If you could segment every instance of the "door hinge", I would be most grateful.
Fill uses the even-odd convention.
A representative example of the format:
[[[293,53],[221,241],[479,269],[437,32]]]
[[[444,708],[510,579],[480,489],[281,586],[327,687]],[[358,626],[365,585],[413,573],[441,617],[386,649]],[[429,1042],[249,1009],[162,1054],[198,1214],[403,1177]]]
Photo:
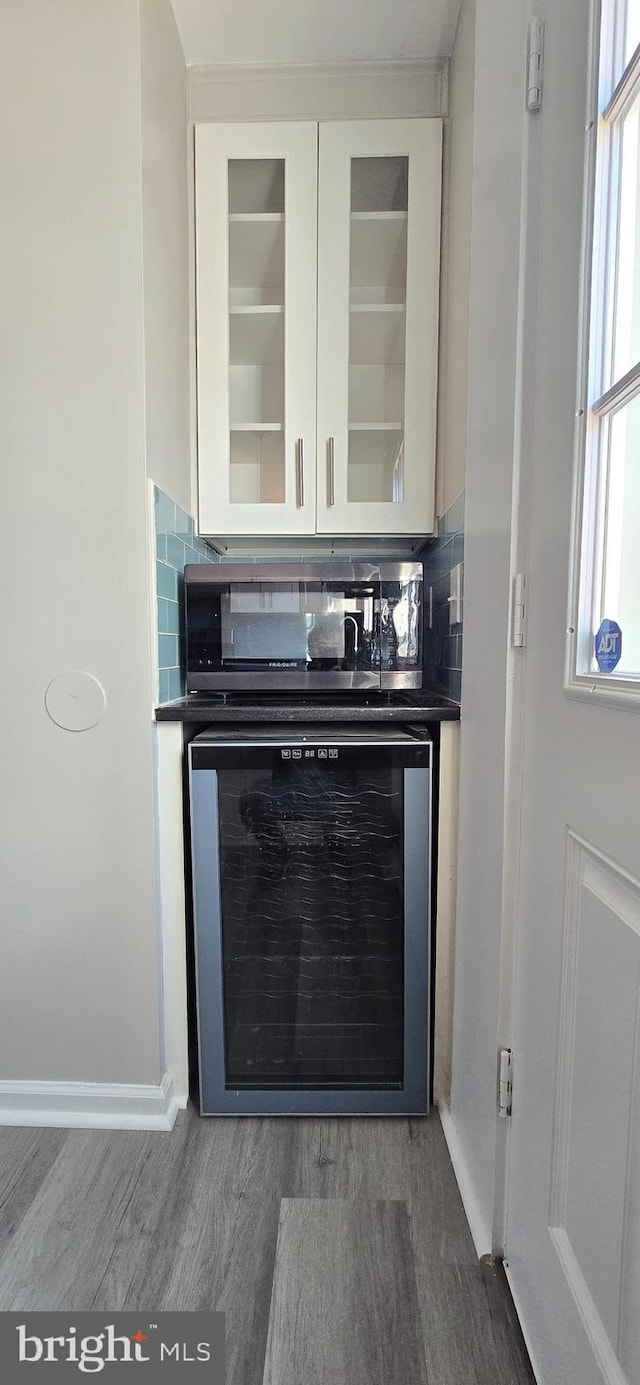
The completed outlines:
[[[534,17],[530,19],[528,34],[527,65],[527,81],[526,104],[529,111],[535,113],[540,111],[542,102],[544,21]]]
[[[513,579],[512,608],[512,638],[511,642],[513,647],[524,647],[526,643],[526,606],[525,597],[526,579],[524,573],[517,573]]]
[[[505,1048],[500,1051],[499,1058],[498,1101],[498,1117],[505,1118],[511,1116],[512,1110],[513,1057],[511,1049]]]

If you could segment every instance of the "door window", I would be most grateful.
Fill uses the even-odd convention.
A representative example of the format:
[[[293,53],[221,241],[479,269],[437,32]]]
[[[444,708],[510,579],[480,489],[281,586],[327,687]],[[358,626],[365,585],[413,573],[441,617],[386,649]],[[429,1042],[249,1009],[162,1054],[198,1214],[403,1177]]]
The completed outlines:
[[[640,692],[640,0],[607,0],[603,3],[596,118],[589,137],[595,140],[588,218],[591,228],[589,336],[583,374],[586,408],[579,410],[583,462],[576,591],[569,628],[570,644],[569,690],[601,694],[612,687],[627,700]]]

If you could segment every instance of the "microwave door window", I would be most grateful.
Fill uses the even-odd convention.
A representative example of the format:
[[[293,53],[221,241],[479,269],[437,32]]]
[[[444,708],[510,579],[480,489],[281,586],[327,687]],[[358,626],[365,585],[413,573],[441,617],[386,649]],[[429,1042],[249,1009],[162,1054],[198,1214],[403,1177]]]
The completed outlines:
[[[274,584],[234,584],[221,598],[221,653],[223,666],[239,669],[281,668],[308,671],[350,671],[373,668],[374,588],[347,590],[343,584],[314,583]]]
[[[223,665],[239,668],[268,668],[279,667],[306,670],[308,662],[308,619],[300,602],[298,584],[233,584],[222,598],[221,605]]]

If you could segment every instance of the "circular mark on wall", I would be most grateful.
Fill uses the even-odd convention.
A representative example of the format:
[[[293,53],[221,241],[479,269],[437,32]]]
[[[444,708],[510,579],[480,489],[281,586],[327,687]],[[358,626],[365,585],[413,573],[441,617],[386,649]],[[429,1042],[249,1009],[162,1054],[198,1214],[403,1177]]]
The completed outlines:
[[[92,728],[99,722],[106,708],[106,695],[101,685],[95,677],[82,671],[72,671],[59,674],[48,685],[45,695],[45,704],[48,715],[55,724],[63,729],[73,732],[81,732]]]

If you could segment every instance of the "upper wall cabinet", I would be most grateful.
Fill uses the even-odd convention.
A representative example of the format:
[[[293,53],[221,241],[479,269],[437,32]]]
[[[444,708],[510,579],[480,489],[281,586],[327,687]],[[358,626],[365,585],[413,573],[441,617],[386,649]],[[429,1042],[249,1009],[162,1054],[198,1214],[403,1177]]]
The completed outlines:
[[[429,533],[433,528],[434,506],[441,153],[441,121],[411,119],[317,124],[203,125],[196,127],[196,224],[199,526],[208,535],[389,535]]]

